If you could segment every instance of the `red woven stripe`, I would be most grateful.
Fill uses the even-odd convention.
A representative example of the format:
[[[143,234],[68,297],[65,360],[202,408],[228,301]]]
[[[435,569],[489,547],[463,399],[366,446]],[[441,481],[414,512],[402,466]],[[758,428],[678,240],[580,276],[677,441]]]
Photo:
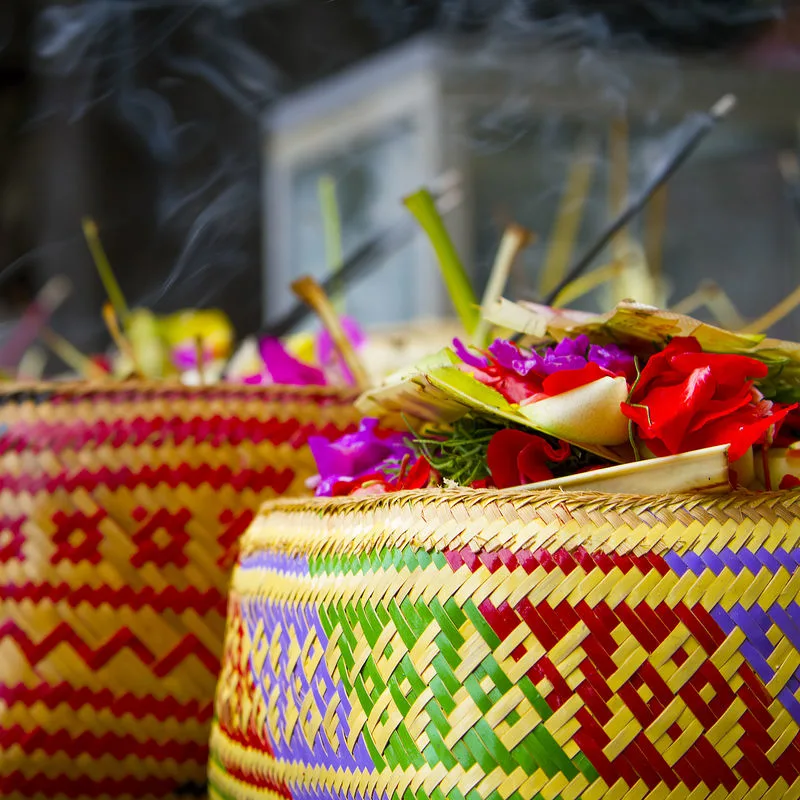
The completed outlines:
[[[97,609],[104,603],[115,609],[126,608],[138,611],[149,607],[159,612],[170,611],[181,613],[192,610],[203,616],[213,611],[221,615],[226,614],[226,599],[222,593],[213,588],[202,591],[194,587],[179,589],[172,585],[161,591],[149,586],[136,591],[130,586],[117,589],[107,586],[94,587],[86,586],[73,587],[66,583],[53,584],[29,582],[21,585],[0,584],[0,594],[4,601],[62,602],[72,607],[85,603]]]
[[[31,665],[35,666],[54,649],[63,644],[69,644],[91,669],[98,670],[124,649],[131,649],[144,664],[148,666],[157,677],[163,677],[190,656],[196,656],[212,675],[216,675],[219,665],[219,659],[205,647],[195,635],[191,634],[184,637],[169,653],[158,659],[130,629],[123,627],[105,643],[96,648],[91,647],[65,622],[60,623],[37,645],[14,621],[6,621],[0,628],[0,639],[8,637],[13,639]]]
[[[191,741],[163,740],[148,739],[141,742],[131,734],[117,735],[109,732],[99,735],[85,731],[76,736],[70,731],[65,729],[49,732],[39,728],[30,731],[17,724],[8,728],[0,727],[0,746],[5,750],[16,744],[27,755],[40,751],[52,756],[60,752],[73,759],[88,753],[94,758],[110,755],[118,759],[133,756],[140,759],[151,758],[159,762],[172,759],[182,763],[188,762],[205,763],[208,757],[208,744]]]
[[[252,772],[242,767],[231,765],[225,765],[225,768],[229,775],[242,782],[249,787],[260,789],[273,793],[286,800],[292,800],[292,796],[288,786],[276,782],[267,775]]]
[[[176,468],[165,465],[155,468],[147,466],[134,470],[124,466],[115,472],[105,467],[96,471],[86,470],[70,470],[53,475],[41,474],[37,475],[25,474],[18,475],[0,474],[0,491],[5,490],[15,493],[53,493],[58,490],[73,492],[79,489],[93,490],[100,485],[112,491],[124,487],[130,489],[143,485],[153,488],[159,485],[166,485],[173,489],[185,484],[194,489],[206,484],[216,491],[230,485],[238,490],[250,489],[259,493],[270,489],[281,495],[290,487],[295,472],[289,467],[279,471],[268,465],[263,470],[245,469],[232,470],[228,465],[213,468],[206,464],[195,467],[183,464]]]
[[[26,797],[42,796],[51,797],[62,795],[71,798],[89,797],[93,798],[125,796],[135,798],[147,796],[166,797],[173,795],[181,788],[181,782],[173,778],[158,778],[154,777],[139,779],[130,777],[95,779],[84,777],[73,779],[62,777],[48,777],[41,774],[28,778],[19,771],[15,771],[0,779],[0,797],[8,796],[13,792]]]
[[[181,703],[172,697],[156,698],[151,695],[139,696],[129,693],[117,696],[108,688],[97,691],[84,687],[75,687],[65,682],[57,684],[40,684],[33,688],[20,684],[13,686],[0,685],[0,700],[8,706],[19,705],[30,707],[39,703],[52,710],[63,704],[75,710],[86,707],[96,710],[108,710],[117,717],[127,714],[138,720],[151,716],[160,721],[173,720],[180,722],[191,720],[206,722],[213,717],[213,701],[202,704],[196,700]]]
[[[152,401],[175,400],[189,401],[196,400],[207,402],[218,400],[248,402],[262,404],[310,403],[322,406],[340,405],[345,401],[341,395],[286,385],[265,389],[225,383],[199,388],[180,386],[131,386],[127,388],[122,385],[115,387],[106,386],[102,388],[76,391],[65,391],[61,389],[46,392],[47,402],[53,405],[64,406],[76,405],[97,400],[110,404],[140,404]]]
[[[33,422],[15,421],[0,439],[0,453],[8,451],[52,452],[77,451],[88,445],[98,446],[106,444],[116,448],[124,446],[139,446],[146,442],[156,448],[166,442],[175,445],[205,443],[215,447],[237,445],[246,442],[257,444],[268,442],[276,446],[287,443],[296,448],[305,445],[309,436],[318,435],[331,439],[355,429],[355,425],[341,428],[330,423],[321,427],[313,423],[302,424],[295,419],[281,420],[273,418],[268,420],[229,418],[216,415],[208,418],[198,416],[187,419],[179,416],[125,419],[84,421],[74,420],[52,423],[39,420]]]

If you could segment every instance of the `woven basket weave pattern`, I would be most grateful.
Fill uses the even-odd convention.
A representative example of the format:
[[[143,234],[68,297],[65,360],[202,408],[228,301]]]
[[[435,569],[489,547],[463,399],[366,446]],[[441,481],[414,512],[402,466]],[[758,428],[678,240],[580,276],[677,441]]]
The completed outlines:
[[[350,396],[322,389],[209,387],[204,389],[124,384],[105,387],[39,386],[0,395],[0,583],[2,587],[0,630],[0,794],[5,800],[38,797],[159,798],[200,794],[205,780],[209,728],[224,629],[227,584],[238,541],[264,497],[299,494],[315,468],[305,440],[314,432],[336,437],[357,422]]]
[[[446,491],[399,494],[375,499],[269,503],[248,531],[233,582],[224,659],[211,742],[211,797],[228,800],[275,798],[434,798],[438,800],[598,800],[602,798],[800,798],[800,494],[637,498],[547,493]]]

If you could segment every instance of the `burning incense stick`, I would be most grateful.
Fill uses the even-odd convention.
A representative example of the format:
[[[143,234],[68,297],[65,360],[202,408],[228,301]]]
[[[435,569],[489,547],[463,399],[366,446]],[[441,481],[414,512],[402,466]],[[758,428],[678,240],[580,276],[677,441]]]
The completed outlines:
[[[726,95],[716,103],[708,113],[696,116],[693,121],[693,128],[682,145],[658,172],[638,197],[631,201],[624,211],[607,227],[545,300],[544,304],[549,306],[563,288],[584,272],[593,261],[625,226],[645,207],[652,196],[684,163],[704,139],[724,117],[728,115],[735,105],[736,101],[734,95]]]
[[[292,283],[292,290],[317,313],[330,334],[334,344],[351,374],[358,389],[362,391],[366,390],[370,383],[368,375],[345,332],[340,319],[325,291],[313,278],[306,276]]]
[[[475,342],[482,346],[491,326],[485,317],[489,310],[502,295],[505,289],[513,265],[520,252],[535,239],[535,235],[520,225],[512,223],[505,230],[481,303],[482,315],[474,336]]]
[[[542,271],[539,295],[545,294],[558,284],[565,272],[572,256],[574,245],[582,219],[587,197],[594,177],[596,162],[596,143],[592,140],[584,140],[578,144],[570,169],[555,224],[549,239],[549,244]]]

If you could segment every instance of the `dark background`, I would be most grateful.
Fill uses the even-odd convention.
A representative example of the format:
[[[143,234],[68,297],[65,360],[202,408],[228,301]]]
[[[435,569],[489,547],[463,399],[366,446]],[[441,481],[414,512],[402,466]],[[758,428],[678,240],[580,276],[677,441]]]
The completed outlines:
[[[108,254],[129,301],[166,311],[188,306],[224,307],[242,334],[260,323],[261,225],[259,116],[275,100],[421,31],[435,29],[456,37],[506,36],[522,41],[533,32],[575,46],[650,49],[701,54],[740,53],[757,47],[790,62],[797,57],[794,4],[760,0],[622,0],[618,2],[539,0],[524,2],[428,0],[220,0],[194,3],[99,0],[58,5],[28,0],[5,0],[0,7],[0,304],[6,317],[19,311],[48,276],[66,273],[77,287],[56,324],[79,347],[92,350],[105,342],[98,311],[103,297],[81,235],[80,218],[88,213],[97,219]]]

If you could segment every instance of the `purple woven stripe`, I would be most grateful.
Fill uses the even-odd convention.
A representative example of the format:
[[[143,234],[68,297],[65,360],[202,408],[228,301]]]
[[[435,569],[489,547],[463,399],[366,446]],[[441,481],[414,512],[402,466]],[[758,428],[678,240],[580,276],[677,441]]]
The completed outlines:
[[[270,552],[259,552],[248,556],[242,560],[239,566],[239,570],[264,569],[279,573],[303,576],[308,575],[309,567],[307,558],[300,556],[294,556]]]
[[[688,567],[683,558],[678,553],[671,551],[664,555],[664,560],[672,571],[681,577],[688,571]]]
[[[736,625],[725,610],[720,606],[716,606],[710,612],[712,617],[727,636],[735,629]]]
[[[387,800],[388,796],[385,792],[379,795],[376,793],[364,794],[354,789],[318,788],[311,788],[307,786],[298,785],[294,782],[290,782],[289,787],[291,794],[293,800]]]
[[[774,624],[790,642],[798,653],[800,653],[800,606],[793,602],[784,609],[776,603],[765,611],[756,603],[747,610],[739,604],[734,605],[728,613],[720,605],[711,610],[711,615],[727,636],[737,627],[745,634],[746,639],[739,648],[740,652],[750,666],[764,683],[768,684],[775,676],[776,671],[768,662],[776,648],[766,635]],[[798,665],[777,697],[799,725],[800,723],[800,704],[794,696],[800,689],[800,658]]]
[[[688,569],[698,576],[708,570],[718,576],[726,566],[735,575],[740,574],[745,568],[756,575],[765,566],[769,572],[776,573],[781,565],[792,574],[800,565],[800,548],[788,552],[782,549],[770,552],[762,548],[754,552],[746,549],[735,551],[725,548],[718,555],[709,549],[702,553],[688,552],[680,555],[672,551],[663,557],[671,569],[681,577]]]
[[[772,607],[769,612],[772,619],[784,634],[791,642],[799,654],[800,652],[800,606],[796,603],[790,603],[785,610],[776,604]]]
[[[328,642],[315,606],[310,604],[273,603],[260,597],[249,597],[242,601],[242,612],[255,648],[255,633],[259,620],[263,623],[266,641],[261,645],[268,648],[272,632],[280,625],[279,656],[274,669],[270,657],[265,660],[261,675],[253,673],[256,685],[268,702],[275,687],[279,687],[276,698],[281,736],[279,741],[271,741],[276,757],[296,762],[300,761],[311,765],[350,769],[375,769],[362,736],[358,736],[352,755],[346,745],[349,729],[347,719],[351,709],[344,687],[329,674],[324,658],[320,659],[309,685],[299,654],[290,665],[292,650],[291,629],[299,649],[303,646],[310,630],[315,630],[317,637],[307,656],[307,660],[315,659],[327,646]],[[305,720],[298,719],[287,742],[285,738],[290,703],[298,713],[309,693],[314,699],[312,708],[306,715],[310,720],[314,709],[320,709],[323,716],[335,695],[340,699],[335,713],[338,753],[334,751],[321,724],[311,743],[307,742],[303,729]]]

